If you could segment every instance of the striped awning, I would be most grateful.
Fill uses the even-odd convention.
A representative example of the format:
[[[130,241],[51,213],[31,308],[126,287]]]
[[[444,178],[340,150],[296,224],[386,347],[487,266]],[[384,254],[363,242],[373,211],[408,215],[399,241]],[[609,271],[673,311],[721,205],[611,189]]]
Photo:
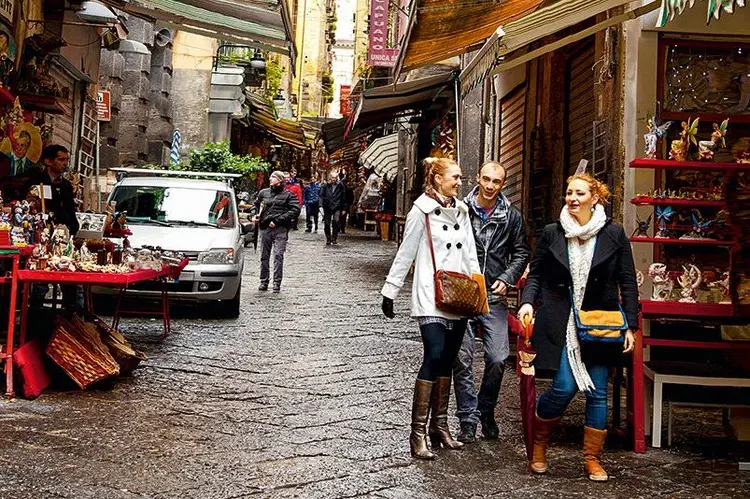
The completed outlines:
[[[418,67],[442,61],[478,48],[495,30],[497,26],[533,12],[544,0],[489,0],[485,1],[467,0],[411,0],[409,20],[395,68],[396,78],[403,71],[408,71]]]
[[[503,60],[513,52],[525,47],[529,44],[605,12],[610,9],[631,3],[631,0],[561,0],[514,21],[497,26],[494,33],[471,62],[464,68],[459,77],[461,84],[461,92],[464,96],[491,72],[502,64],[505,70],[515,66],[513,58],[509,63]],[[546,46],[531,52],[536,57],[613,25],[638,16],[657,8],[659,4],[658,0],[653,3],[607,20]],[[528,57],[519,58],[524,62],[528,61]]]
[[[263,98],[254,93],[246,92],[246,96],[245,105],[248,111],[246,116],[238,121],[245,125],[261,129],[281,142],[302,150],[307,150],[311,148],[313,143],[307,141],[305,133],[306,128],[296,121],[285,119],[279,119],[274,106]]]
[[[294,69],[296,57],[296,51],[290,13],[286,0],[251,1],[245,0],[140,0],[136,3],[128,0],[100,0],[105,4],[137,17],[143,18],[166,27],[199,34],[216,39],[249,45],[290,57]]]
[[[390,182],[396,177],[398,165],[398,134],[394,133],[374,140],[360,156],[359,161],[366,169],[372,170],[379,176]]]

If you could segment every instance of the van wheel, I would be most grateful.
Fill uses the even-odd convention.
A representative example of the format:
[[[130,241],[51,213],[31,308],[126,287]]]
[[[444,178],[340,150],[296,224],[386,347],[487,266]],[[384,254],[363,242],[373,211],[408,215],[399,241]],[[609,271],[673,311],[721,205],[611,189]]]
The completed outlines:
[[[241,283],[234,297],[230,300],[221,302],[220,305],[220,312],[222,317],[227,318],[235,318],[239,317],[240,313],[240,297]]]

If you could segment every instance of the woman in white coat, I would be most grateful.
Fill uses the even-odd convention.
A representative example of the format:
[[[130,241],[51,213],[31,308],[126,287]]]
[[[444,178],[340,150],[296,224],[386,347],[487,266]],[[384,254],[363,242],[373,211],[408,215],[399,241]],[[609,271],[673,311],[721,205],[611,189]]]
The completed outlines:
[[[424,349],[424,358],[416,380],[413,402],[410,441],[411,456],[422,459],[435,459],[427,443],[427,424],[430,413],[429,436],[433,449],[442,445],[447,448],[458,449],[464,445],[451,437],[447,420],[447,412],[450,393],[452,366],[460,347],[467,323],[465,318],[441,311],[435,306],[434,270],[426,228],[429,221],[432,237],[436,268],[468,274],[480,273],[474,238],[466,204],[458,198],[461,184],[461,170],[454,161],[443,158],[428,158],[423,161],[425,173],[424,193],[415,202],[407,217],[403,240],[381,291],[383,298],[382,309],[387,318],[393,318],[393,301],[403,286],[412,263],[414,267],[411,316],[418,321]]]

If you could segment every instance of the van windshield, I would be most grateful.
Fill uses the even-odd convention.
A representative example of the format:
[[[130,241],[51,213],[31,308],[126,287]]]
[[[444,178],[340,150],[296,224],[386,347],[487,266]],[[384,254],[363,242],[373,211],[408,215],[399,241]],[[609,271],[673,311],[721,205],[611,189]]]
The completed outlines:
[[[175,187],[145,186],[119,186],[115,190],[111,199],[116,202],[117,211],[127,210],[128,223],[150,223],[175,224],[218,227],[223,228],[235,228],[235,220],[234,202],[229,191]]]

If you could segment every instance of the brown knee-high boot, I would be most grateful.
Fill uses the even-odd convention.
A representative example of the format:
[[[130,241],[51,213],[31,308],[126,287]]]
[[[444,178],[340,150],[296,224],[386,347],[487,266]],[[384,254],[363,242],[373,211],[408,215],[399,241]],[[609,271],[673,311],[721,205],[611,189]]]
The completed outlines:
[[[600,430],[586,426],[584,428],[583,452],[584,458],[584,469],[589,479],[595,481],[608,481],[608,475],[604,469],[600,466],[600,457],[603,449],[607,434],[607,430]]]
[[[432,413],[430,423],[429,432],[430,440],[434,449],[442,445],[447,448],[454,449],[460,449],[465,445],[458,441],[454,440],[450,433],[447,414],[450,394],[451,381],[451,377],[438,377],[435,382],[433,389],[431,400],[431,407]]]
[[[561,419],[560,417],[549,419],[543,419],[535,414],[534,429],[533,455],[528,467],[533,473],[542,474],[547,472],[547,465],[546,452],[552,430]]]
[[[427,425],[430,406],[431,395],[434,383],[426,380],[417,379],[415,385],[413,398],[411,428],[411,432],[409,440],[411,455],[416,458],[423,459],[433,459],[437,456],[429,450],[427,443]]]

